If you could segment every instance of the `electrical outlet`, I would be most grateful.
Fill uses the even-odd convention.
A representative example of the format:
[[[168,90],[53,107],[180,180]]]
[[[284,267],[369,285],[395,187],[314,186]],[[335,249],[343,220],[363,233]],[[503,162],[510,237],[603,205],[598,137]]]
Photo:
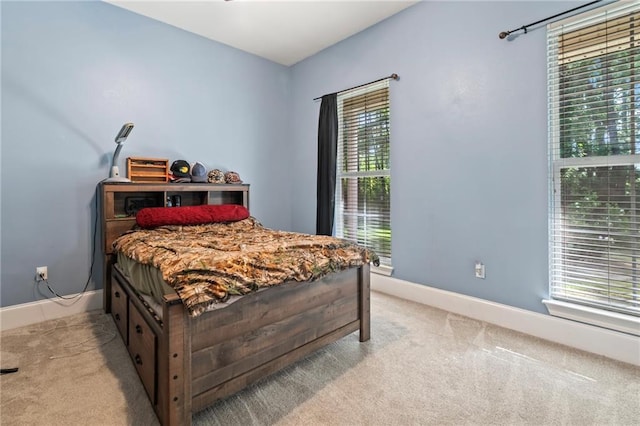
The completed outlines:
[[[475,276],[476,278],[485,279],[485,265],[482,263],[478,261],[475,264]]]
[[[47,266],[36,267],[36,281],[40,281],[47,280],[48,278],[48,273]]]

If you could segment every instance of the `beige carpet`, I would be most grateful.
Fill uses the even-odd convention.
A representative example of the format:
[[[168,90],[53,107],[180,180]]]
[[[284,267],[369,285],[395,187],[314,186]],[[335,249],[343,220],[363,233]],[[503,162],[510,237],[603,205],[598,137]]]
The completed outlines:
[[[374,292],[372,296],[372,341],[360,344],[355,333],[243,391],[193,416],[194,425],[470,425],[475,424],[530,425],[640,425],[640,368],[574,350],[463,317]],[[0,376],[0,424],[8,425],[156,425],[157,421],[111,318],[97,311],[1,333],[1,368],[19,367],[18,373]]]

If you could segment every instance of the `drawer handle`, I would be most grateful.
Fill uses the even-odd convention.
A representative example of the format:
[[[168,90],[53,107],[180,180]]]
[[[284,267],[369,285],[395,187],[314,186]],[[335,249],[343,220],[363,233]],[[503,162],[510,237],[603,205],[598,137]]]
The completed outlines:
[[[115,315],[115,319],[118,321],[120,321],[120,316],[117,312]]]
[[[120,298],[120,294],[119,291],[116,291],[114,294],[116,298]]]
[[[141,334],[143,334],[143,331],[140,325],[136,325],[135,327],[136,333]]]
[[[135,363],[139,365],[142,365],[143,363],[141,358],[139,354],[136,354],[135,358],[133,359],[135,359]]]

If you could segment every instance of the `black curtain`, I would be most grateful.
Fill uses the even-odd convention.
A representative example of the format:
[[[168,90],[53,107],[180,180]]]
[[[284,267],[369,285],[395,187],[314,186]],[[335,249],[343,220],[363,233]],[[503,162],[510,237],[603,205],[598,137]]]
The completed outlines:
[[[338,133],[337,98],[337,94],[323,95],[320,109],[318,131],[318,156],[317,179],[317,206],[316,233],[319,235],[331,235],[333,230],[335,197],[337,141]]]

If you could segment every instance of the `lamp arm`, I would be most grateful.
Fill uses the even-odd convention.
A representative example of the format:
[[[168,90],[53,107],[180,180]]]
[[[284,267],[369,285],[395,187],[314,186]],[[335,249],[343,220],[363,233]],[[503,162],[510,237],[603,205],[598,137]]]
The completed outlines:
[[[117,147],[114,153],[112,161],[112,167],[117,167],[118,165],[118,161],[119,155],[123,145],[122,143],[118,143],[117,146]]]
[[[131,182],[131,180],[127,178],[120,176],[118,165],[119,155],[122,148],[123,143],[127,138],[129,134],[134,126],[133,123],[125,123],[118,134],[115,139],[117,146],[112,158],[111,167],[109,177],[102,181],[107,182]]]

